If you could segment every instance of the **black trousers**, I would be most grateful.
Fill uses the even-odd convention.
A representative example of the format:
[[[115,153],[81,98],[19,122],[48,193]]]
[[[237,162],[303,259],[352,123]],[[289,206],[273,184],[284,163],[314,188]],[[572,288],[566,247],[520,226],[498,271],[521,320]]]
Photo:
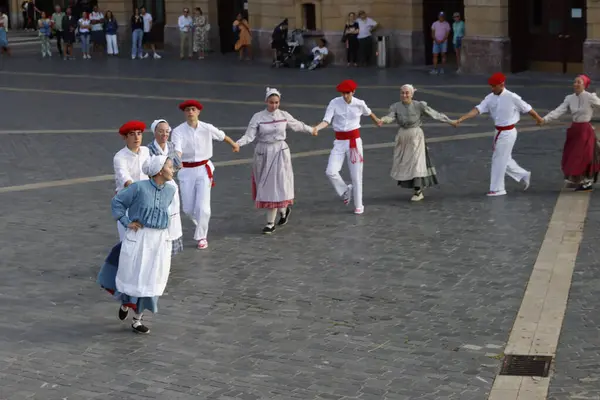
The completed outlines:
[[[348,43],[347,52],[347,62],[350,63],[355,64],[353,63],[358,63],[358,58],[359,44],[358,40],[355,36],[354,38],[349,38],[347,42]]]
[[[55,31],[55,34],[58,52],[59,52],[60,56],[63,56],[62,42],[63,36],[63,32],[59,31]]]
[[[368,65],[371,63],[372,56],[373,50],[373,38],[370,36],[366,38],[358,39],[359,45],[359,60],[361,64]]]

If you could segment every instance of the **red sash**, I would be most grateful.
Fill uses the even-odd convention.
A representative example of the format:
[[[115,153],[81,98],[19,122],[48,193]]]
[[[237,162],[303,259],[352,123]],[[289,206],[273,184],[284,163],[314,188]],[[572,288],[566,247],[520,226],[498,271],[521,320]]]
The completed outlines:
[[[359,151],[358,151],[356,139],[360,138],[360,134],[359,129],[356,129],[351,131],[345,132],[335,132],[336,140],[350,140],[350,157],[351,163],[355,164],[357,162],[363,163],[363,158]]]
[[[511,130],[515,128],[515,127],[514,123],[513,125],[505,126],[496,126],[495,129],[497,130],[497,134],[495,136],[493,144],[493,150],[495,150],[496,144],[497,141],[501,132]]]
[[[208,164],[209,160],[202,160],[204,161],[196,162],[182,162],[182,166],[185,168],[193,168],[201,166],[205,166],[207,173],[208,176],[211,181],[211,187],[215,187],[215,182],[214,182],[212,170]]]

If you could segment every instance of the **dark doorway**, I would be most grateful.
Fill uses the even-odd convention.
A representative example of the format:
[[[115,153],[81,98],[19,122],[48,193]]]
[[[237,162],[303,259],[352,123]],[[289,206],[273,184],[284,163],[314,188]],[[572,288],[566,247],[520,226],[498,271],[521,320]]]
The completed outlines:
[[[217,0],[218,10],[218,19],[220,43],[221,52],[226,53],[233,52],[236,39],[233,29],[233,23],[238,13],[242,13],[245,19],[249,19],[245,5],[248,2],[244,0]]]
[[[166,21],[165,0],[133,0],[133,7],[136,8],[145,7],[147,12],[151,14],[153,19],[152,24],[152,34],[155,40],[157,48],[161,48],[164,43],[164,32]],[[131,19],[131,15],[127,16],[127,20]]]
[[[8,16],[12,15],[11,14],[10,11],[9,0],[0,0],[0,11],[1,11]],[[8,20],[8,27],[6,27],[10,29],[12,28],[11,23],[11,19],[13,19],[9,17]],[[20,5],[22,2],[22,1],[18,3],[20,7]]]
[[[511,0],[509,4],[509,16],[516,19],[510,23],[511,46],[513,50],[513,58],[521,58],[513,61],[514,73],[525,68],[529,69],[567,73],[577,73],[582,71],[583,53],[583,44],[586,38],[586,0]]]
[[[453,13],[458,12],[464,20],[464,0],[423,0],[423,28],[425,43],[425,57],[426,65],[431,65],[433,62],[432,52],[433,48],[433,40],[431,34],[431,25],[438,19],[439,13],[443,11],[445,13],[446,21],[452,26],[453,21],[452,17]],[[452,42],[452,34],[451,32],[448,42],[448,63],[452,64],[456,63],[454,49]],[[467,26],[466,30],[468,31],[468,22],[466,21]]]

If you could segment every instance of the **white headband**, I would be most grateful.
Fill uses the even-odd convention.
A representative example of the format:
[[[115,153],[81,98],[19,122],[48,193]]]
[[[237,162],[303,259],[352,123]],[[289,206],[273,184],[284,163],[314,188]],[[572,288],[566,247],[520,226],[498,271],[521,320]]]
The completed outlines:
[[[154,177],[161,171],[168,158],[167,156],[161,156],[152,156],[146,160],[142,167],[142,172],[146,175],[150,177]]]
[[[270,96],[275,95],[276,95],[281,98],[281,93],[275,88],[271,88],[267,87],[266,90],[265,102]]]
[[[406,89],[410,91],[412,95],[413,94],[417,91],[414,87],[414,86],[410,84],[406,84],[401,87],[401,90]]]
[[[154,134],[155,133],[156,127],[161,123],[167,123],[167,125],[169,125],[168,123],[165,119],[158,119],[154,121],[151,126],[151,130]],[[171,132],[171,130],[170,126],[168,126],[168,132]]]

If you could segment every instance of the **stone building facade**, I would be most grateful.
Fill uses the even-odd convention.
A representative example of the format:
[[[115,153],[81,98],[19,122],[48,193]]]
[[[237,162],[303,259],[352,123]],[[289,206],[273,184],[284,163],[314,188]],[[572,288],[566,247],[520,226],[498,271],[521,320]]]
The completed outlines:
[[[463,15],[466,22],[466,36],[463,42],[463,67],[465,71],[484,73],[495,71],[515,72],[531,69],[574,73],[584,71],[595,77],[600,77],[600,0],[98,0],[101,9],[112,9],[120,22],[128,21],[134,6],[145,5],[157,21],[157,28],[164,32],[165,45],[178,45],[177,19],[184,7],[201,7],[211,23],[210,38],[213,50],[224,52],[231,51],[233,46],[232,22],[238,12],[245,12],[253,29],[253,46],[257,57],[271,58],[270,41],[273,28],[285,18],[289,19],[290,28],[311,28],[305,39],[309,47],[317,37],[324,37],[328,40],[333,62],[337,64],[345,63],[345,47],[340,41],[346,16],[349,12],[363,10],[381,26],[375,35],[388,36],[388,61],[390,66],[427,64],[431,59],[430,27],[439,11],[444,11],[448,16],[457,11]],[[10,16],[13,21],[20,17],[20,0],[0,0],[9,3]],[[39,5],[46,2],[51,6],[53,0],[36,0]]]

